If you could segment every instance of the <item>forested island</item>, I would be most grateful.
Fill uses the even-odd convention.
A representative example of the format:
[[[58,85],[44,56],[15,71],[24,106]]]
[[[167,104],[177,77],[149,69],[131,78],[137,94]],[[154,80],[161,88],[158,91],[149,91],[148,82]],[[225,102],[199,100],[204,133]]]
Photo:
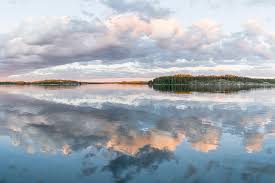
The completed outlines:
[[[237,92],[243,90],[248,90],[260,88],[273,88],[275,85],[275,79],[262,79],[245,77],[241,77],[233,75],[226,75],[216,76],[214,75],[206,76],[203,75],[197,76],[181,74],[179,75],[169,76],[165,76],[157,78],[151,81],[149,81],[149,85],[154,89],[159,91],[168,92],[178,93],[201,92],[209,92],[228,93]]]
[[[202,75],[197,76],[182,74],[177,74],[179,75],[170,76],[166,76],[155,78],[154,80],[150,81],[149,82],[150,85],[275,85],[275,79],[263,79],[255,78],[243,77],[232,75],[223,75],[219,76],[213,75],[206,76]]]

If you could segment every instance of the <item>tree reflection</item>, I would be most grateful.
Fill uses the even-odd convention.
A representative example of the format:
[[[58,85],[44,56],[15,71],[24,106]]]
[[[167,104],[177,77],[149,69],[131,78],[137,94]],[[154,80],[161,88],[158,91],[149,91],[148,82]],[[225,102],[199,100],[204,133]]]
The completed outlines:
[[[272,86],[268,86],[252,85],[154,85],[152,86],[154,90],[164,92],[170,92],[180,94],[190,94],[193,92],[200,92],[219,93],[232,93],[241,91],[257,89],[262,88],[272,88]]]

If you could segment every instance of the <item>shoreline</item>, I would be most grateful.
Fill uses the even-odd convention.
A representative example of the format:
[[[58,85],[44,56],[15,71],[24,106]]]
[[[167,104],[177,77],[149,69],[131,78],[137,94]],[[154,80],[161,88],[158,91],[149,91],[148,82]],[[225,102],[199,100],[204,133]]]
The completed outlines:
[[[5,82],[0,82],[0,86],[73,86],[90,85],[110,85],[114,84],[125,85],[148,85],[148,82],[133,83],[131,82],[99,82],[91,83],[83,82],[65,83],[31,83],[25,82],[27,83]]]

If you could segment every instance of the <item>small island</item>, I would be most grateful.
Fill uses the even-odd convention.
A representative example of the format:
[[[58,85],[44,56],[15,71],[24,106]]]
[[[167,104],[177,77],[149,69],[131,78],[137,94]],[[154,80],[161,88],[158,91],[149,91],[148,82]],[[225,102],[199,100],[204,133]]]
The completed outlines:
[[[0,82],[0,85],[31,85],[48,86],[77,86],[82,84],[81,82],[70,80],[45,80],[41,81],[27,82],[23,81],[9,82]]]

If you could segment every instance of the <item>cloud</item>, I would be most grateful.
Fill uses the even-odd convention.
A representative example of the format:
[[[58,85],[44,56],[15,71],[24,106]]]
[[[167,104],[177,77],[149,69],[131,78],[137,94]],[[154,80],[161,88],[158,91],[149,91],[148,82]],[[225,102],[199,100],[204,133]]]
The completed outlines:
[[[184,71],[186,67],[190,67],[201,66],[206,67],[224,65],[236,65],[240,64],[241,60],[247,60],[245,64],[250,65],[262,63],[268,63],[275,58],[274,52],[275,46],[275,33],[264,30],[260,22],[252,19],[247,21],[244,25],[242,31],[229,34],[222,33],[222,25],[210,19],[204,19],[194,23],[189,26],[183,26],[178,20],[168,17],[156,18],[145,18],[138,15],[123,14],[121,15],[112,15],[103,21],[96,18],[89,19],[85,19],[66,17],[46,17],[37,19],[29,18],[22,22],[15,30],[8,34],[0,36],[0,69],[1,77],[31,73],[40,71],[39,69],[47,68],[50,70],[57,66],[66,66],[73,63],[80,63],[82,69],[85,65],[88,73],[97,71],[88,66],[86,67],[85,64],[91,65],[96,64],[99,59],[102,65],[119,64],[123,65],[129,63],[142,65],[140,70],[136,68],[126,73],[133,76],[140,75],[147,72],[151,68],[172,68],[180,71]],[[177,60],[184,60],[187,61],[178,65]],[[106,75],[113,76],[113,72],[107,72]],[[150,72],[146,77],[151,77],[154,72]],[[121,75],[117,72],[117,76]]]
[[[111,17],[104,22],[101,22],[96,19],[89,21],[77,19],[73,19],[68,17],[59,17],[43,18],[38,20],[28,19],[21,24],[17,29],[8,35],[4,36],[0,49],[1,53],[0,57],[1,63],[5,65],[1,71],[16,69],[16,71],[45,67],[60,65],[77,61],[85,61],[99,59],[109,62],[111,60],[117,60],[133,58],[139,58],[157,53],[164,49],[168,50],[174,46],[182,38],[183,30],[181,26],[176,20],[170,19],[153,19],[145,20],[138,16],[134,15],[119,15]],[[198,29],[202,29],[200,26]]]
[[[99,2],[108,7],[114,11],[119,14],[129,13],[133,13],[141,15],[147,17],[155,17],[159,18],[161,17],[165,17],[169,16],[172,12],[171,10],[167,8],[161,7],[160,2],[157,0],[99,0]]]
[[[106,80],[111,81],[107,78],[113,78],[110,80],[115,80],[115,77],[118,81],[123,80],[148,80],[158,76],[167,75],[171,75],[183,73],[188,73],[196,75],[205,74],[203,75],[216,74],[216,75],[223,74],[230,74],[254,77],[275,77],[273,74],[275,71],[275,64],[258,64],[257,66],[249,65],[246,60],[241,60],[239,64],[237,64],[233,61],[227,60],[227,64],[214,64],[207,66],[199,66],[192,63],[192,61],[184,60],[177,60],[172,63],[159,63],[157,62],[149,64],[132,61],[130,61],[123,63],[111,64],[103,63],[100,61],[87,62],[83,63],[79,62],[57,66],[41,69],[34,70],[34,71],[22,74],[17,74],[9,76],[9,80],[20,80],[21,78],[25,78],[28,80],[37,80],[37,78],[44,79],[61,78],[82,80],[89,81],[99,81]],[[207,63],[212,61],[203,61]],[[204,63],[201,60],[200,63]]]

